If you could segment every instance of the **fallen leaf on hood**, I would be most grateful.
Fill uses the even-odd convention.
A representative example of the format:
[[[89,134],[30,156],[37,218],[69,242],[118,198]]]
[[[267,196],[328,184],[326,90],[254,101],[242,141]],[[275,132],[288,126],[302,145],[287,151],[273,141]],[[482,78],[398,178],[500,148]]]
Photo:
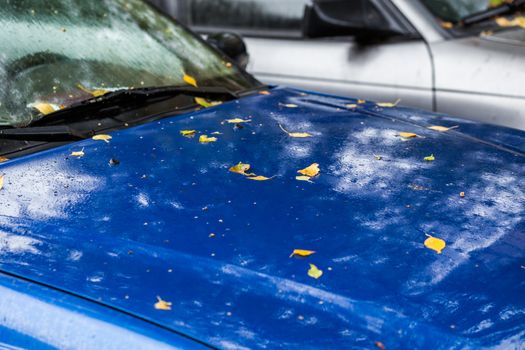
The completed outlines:
[[[4,176],[2,175],[0,175],[0,191],[3,187],[4,183]]]
[[[50,114],[63,108],[62,106],[56,104],[50,103],[40,102],[36,102],[28,105],[28,107],[36,109],[38,112],[44,115]]]
[[[238,118],[235,118],[231,119],[227,119],[225,120],[227,123],[234,124],[244,123],[251,122],[251,119],[244,119]]]
[[[362,99],[358,99],[357,102],[358,104],[362,104],[366,103],[366,100]]]
[[[75,151],[71,152],[71,156],[82,157],[86,154],[84,152],[83,150],[85,149],[83,149],[79,151]]]
[[[296,180],[300,181],[304,181],[308,182],[313,183],[313,181],[311,181],[311,177],[302,175],[300,176],[295,176]]]
[[[381,107],[388,108],[396,107],[401,100],[402,99],[397,99],[396,101],[392,103],[393,102],[383,102],[377,103],[377,106]]]
[[[427,156],[423,158],[425,161],[434,161],[435,159],[434,155],[432,154],[429,156]]]
[[[217,131],[210,133],[213,135],[222,135],[222,133]]]
[[[193,137],[195,135],[196,131],[197,130],[181,130],[180,133],[183,136],[189,137]]]
[[[399,132],[398,135],[404,138],[413,138],[418,137],[418,135],[414,133],[406,132]]]
[[[229,171],[243,175],[248,176],[255,176],[255,174],[250,173],[246,173],[250,168],[251,167],[250,164],[247,164],[240,162],[238,164],[233,166],[229,168]]]
[[[203,98],[199,97],[195,97],[194,99],[196,103],[202,106],[207,108],[208,107],[216,106],[222,104],[222,102],[220,101],[213,101],[207,100]]]
[[[206,135],[201,135],[199,138],[199,142],[204,143],[216,142],[217,140],[217,138],[215,137],[209,137]]]
[[[291,104],[291,103],[289,104],[282,104],[282,106],[289,108],[296,108],[299,106],[295,104]]]
[[[262,95],[268,95],[272,94],[270,92],[266,90],[262,90],[262,91],[257,92]]]
[[[249,176],[246,178],[252,180],[257,181],[264,181],[272,179],[274,177],[267,177],[259,175],[257,176]]]
[[[281,129],[291,137],[300,138],[312,137],[313,135],[307,132],[290,132],[284,129],[281,124],[278,124]]]
[[[386,346],[381,342],[380,341],[376,341],[374,344],[376,347],[382,350],[386,350]]]
[[[354,109],[358,107],[358,104],[357,104],[351,103],[353,104],[346,104],[345,107],[350,109]]]
[[[0,157],[0,163],[4,162],[10,159],[7,158],[2,156],[1,156]]]
[[[320,172],[319,165],[318,163],[314,163],[309,166],[303,169],[296,171],[311,178],[317,176],[319,173]]]
[[[313,264],[308,264],[310,265],[310,269],[308,271],[308,276],[312,277],[313,278],[317,279],[321,277],[323,273],[323,271],[319,269]]]
[[[183,78],[184,82],[195,87],[198,87],[197,82],[195,78],[189,75],[185,74],[184,73]]]
[[[443,240],[439,238],[434,237],[427,234],[426,235],[428,238],[423,242],[426,247],[435,251],[439,254],[441,254],[442,250],[446,247],[446,242]]]
[[[162,310],[171,310],[172,303],[161,299],[158,295],[157,297],[157,301],[158,300],[154,305],[155,309]]]
[[[306,257],[311,255],[315,253],[315,251],[309,250],[298,249],[294,249],[290,255],[290,258],[294,256]]]
[[[112,136],[104,134],[97,134],[99,135],[95,135],[91,138],[94,140],[98,140],[105,141],[107,143],[109,143],[109,139],[110,141],[112,138]]]
[[[449,130],[454,129],[459,127],[458,125],[450,127],[448,127],[433,125],[435,126],[431,126],[427,128],[435,131],[444,132],[445,132]]]
[[[462,199],[463,198],[465,197],[465,192],[460,192],[459,195]]]

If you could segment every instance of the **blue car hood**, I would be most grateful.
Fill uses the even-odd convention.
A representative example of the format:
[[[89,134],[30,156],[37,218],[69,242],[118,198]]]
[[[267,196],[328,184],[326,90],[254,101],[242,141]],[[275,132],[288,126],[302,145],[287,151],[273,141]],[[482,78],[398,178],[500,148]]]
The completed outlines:
[[[519,346],[525,339],[525,239],[525,166],[523,133],[402,108],[381,108],[372,103],[346,107],[352,100],[276,88],[268,95],[259,94],[193,113],[173,117],[112,133],[110,142],[86,140],[3,163],[4,186],[0,191],[0,262],[2,271],[79,295],[222,348],[374,348],[466,348]],[[272,179],[259,182],[227,169],[240,162],[251,164],[249,171]],[[297,171],[318,162],[321,174],[307,181],[296,180]],[[423,245],[429,235],[447,242],[441,254]],[[171,310],[156,310],[157,296],[171,303]],[[312,250],[316,253],[306,257],[290,256],[294,249]],[[309,276],[310,263],[324,272],[318,279]],[[435,125],[458,127],[442,133],[426,128]],[[199,143],[202,134],[217,138],[216,142]],[[180,130],[196,130],[196,137],[182,137]],[[312,137],[294,137],[284,132],[308,132]],[[224,120],[235,118],[251,121],[235,124]],[[415,133],[416,137],[400,138],[399,132]],[[71,152],[84,150],[84,157],[71,156]],[[423,160],[433,154],[434,161]]]

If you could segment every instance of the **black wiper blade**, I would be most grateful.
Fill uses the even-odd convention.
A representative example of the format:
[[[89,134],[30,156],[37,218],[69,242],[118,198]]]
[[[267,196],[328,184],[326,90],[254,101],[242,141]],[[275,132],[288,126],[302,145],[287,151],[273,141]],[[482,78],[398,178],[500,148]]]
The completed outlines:
[[[80,140],[91,136],[95,133],[89,131],[83,132],[66,125],[58,125],[54,126],[42,126],[32,127],[16,128],[0,129],[0,139],[10,139],[52,141],[57,141]]]
[[[233,98],[238,98],[237,94],[223,87],[216,87],[167,86],[163,87],[154,87],[126,89],[109,92],[101,96],[92,98],[70,105],[64,109],[58,110],[32,122],[30,125],[43,125],[63,120],[72,121],[75,115],[84,115],[87,113],[94,113],[94,118],[97,112],[115,109],[119,110],[129,108],[132,106],[140,106],[153,101],[158,101],[180,95],[185,95],[221,100],[229,100]]]
[[[497,7],[493,8],[488,8],[487,10],[472,14],[461,19],[459,22],[466,26],[481,22],[494,17],[510,14],[518,11],[523,8],[525,4],[525,0],[515,0],[509,3],[505,3]]]

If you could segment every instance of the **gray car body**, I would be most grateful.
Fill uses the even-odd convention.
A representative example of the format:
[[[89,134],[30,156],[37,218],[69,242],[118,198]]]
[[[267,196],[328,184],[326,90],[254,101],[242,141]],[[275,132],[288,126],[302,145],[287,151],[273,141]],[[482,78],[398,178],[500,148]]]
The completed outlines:
[[[415,40],[403,40],[371,45],[359,45],[347,38],[310,39],[304,38],[286,38],[266,36],[262,32],[256,35],[244,34],[250,58],[247,70],[265,83],[283,85],[372,100],[393,101],[400,98],[402,105],[426,109],[492,124],[496,124],[525,130],[525,30],[512,28],[489,35],[476,35],[454,38],[438,25],[419,1],[411,0],[390,0],[417,31],[422,39]]]

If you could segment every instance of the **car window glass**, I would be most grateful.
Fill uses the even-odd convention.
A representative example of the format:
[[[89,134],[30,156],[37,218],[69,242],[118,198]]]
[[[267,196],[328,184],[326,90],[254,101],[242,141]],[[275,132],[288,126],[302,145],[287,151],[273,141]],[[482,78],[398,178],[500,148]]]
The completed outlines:
[[[242,31],[243,29],[252,30],[275,31],[291,31],[300,33],[301,29],[305,6],[311,3],[311,0],[184,0],[187,4],[186,10],[189,18],[188,19],[189,24],[200,27],[212,27],[236,29]]]
[[[37,118],[85,99],[98,92],[137,87],[188,85],[183,76],[189,73],[201,86],[222,86],[237,92],[253,85],[253,79],[227,62],[216,51],[212,50],[192,34],[167,17],[161,15],[141,0],[4,0],[0,9],[0,19],[2,43],[0,54],[0,75],[2,82],[0,89],[0,125],[23,126]]]

